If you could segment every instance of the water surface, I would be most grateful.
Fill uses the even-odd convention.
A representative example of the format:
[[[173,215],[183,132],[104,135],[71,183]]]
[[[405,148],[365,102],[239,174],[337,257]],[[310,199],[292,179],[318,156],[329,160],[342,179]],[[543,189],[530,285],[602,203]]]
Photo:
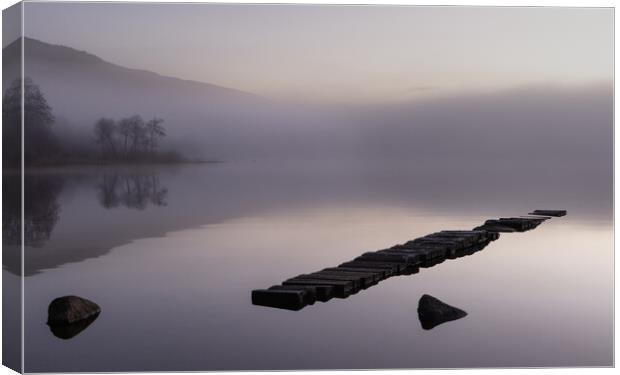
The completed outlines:
[[[179,166],[62,168],[31,171],[26,178],[26,191],[32,202],[26,209],[25,361],[28,372],[101,371],[391,368],[543,366],[612,366],[613,312],[613,251],[611,174],[606,170],[536,166],[521,169],[495,165],[428,167],[410,164],[323,162],[231,163]],[[250,296],[253,289],[270,287],[296,275],[334,266],[363,254],[444,229],[471,229],[489,218],[524,214],[535,208],[568,209],[568,216],[550,220],[531,232],[506,234],[477,254],[443,263],[410,276],[393,277],[348,298],[315,304],[297,312],[252,305]],[[46,324],[47,306],[53,299],[71,293],[99,303],[103,312],[88,328],[67,341],[54,336]],[[430,294],[469,313],[465,318],[425,330],[421,328],[416,309],[421,295]],[[18,280],[18,256],[6,256],[3,273],[7,282]]]

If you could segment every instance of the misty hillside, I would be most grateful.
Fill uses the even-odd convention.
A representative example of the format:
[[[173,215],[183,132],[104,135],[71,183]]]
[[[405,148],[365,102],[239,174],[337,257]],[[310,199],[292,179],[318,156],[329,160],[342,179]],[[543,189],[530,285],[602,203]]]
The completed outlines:
[[[268,109],[270,104],[266,99],[247,93],[214,85],[162,76],[151,72],[125,68],[105,61],[97,56],[67,47],[49,44],[30,38],[25,38],[25,75],[33,79],[42,90],[60,123],[59,130],[64,126],[79,130],[90,129],[97,118],[104,116],[116,118],[133,114],[140,114],[146,119],[156,116],[164,118],[169,129],[169,143],[176,145],[181,140],[196,139],[196,134],[227,139],[227,132],[238,133],[240,129],[249,132],[249,119]],[[20,48],[18,40],[4,48],[3,52],[5,77],[18,70]],[[3,92],[12,81],[6,78],[3,82]],[[210,144],[209,137],[205,137],[205,146]]]
[[[164,146],[176,149],[189,156],[233,160],[267,158],[350,158],[356,160],[398,160],[423,164],[429,161],[452,163],[506,162],[527,165],[548,160],[563,161],[567,167],[578,165],[611,167],[613,88],[610,83],[561,87],[552,85],[522,88],[486,94],[450,96],[392,105],[306,106],[272,102],[259,96],[210,84],[165,77],[155,73],[121,67],[88,53],[31,39],[25,39],[26,74],[38,84],[52,107],[57,120],[56,131],[76,142],[89,143],[93,123],[99,116],[120,117],[138,113],[146,119],[156,116],[165,118],[168,134]],[[3,69],[6,78],[18,69],[19,44],[13,43],[5,48]],[[2,85],[4,90],[11,80],[5,78]]]

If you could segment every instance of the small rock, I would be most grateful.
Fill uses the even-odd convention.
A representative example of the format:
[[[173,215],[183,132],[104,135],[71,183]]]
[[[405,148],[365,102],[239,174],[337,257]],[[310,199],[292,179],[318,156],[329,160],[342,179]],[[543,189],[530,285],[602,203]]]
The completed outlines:
[[[95,303],[86,299],[76,296],[65,296],[54,299],[50,304],[48,308],[48,325],[53,326],[57,326],[68,325],[94,317],[96,317],[101,311],[99,306]]]
[[[447,304],[434,297],[425,294],[420,298],[418,306],[418,315],[423,329],[429,330],[440,324],[465,317],[468,314],[462,310]]]

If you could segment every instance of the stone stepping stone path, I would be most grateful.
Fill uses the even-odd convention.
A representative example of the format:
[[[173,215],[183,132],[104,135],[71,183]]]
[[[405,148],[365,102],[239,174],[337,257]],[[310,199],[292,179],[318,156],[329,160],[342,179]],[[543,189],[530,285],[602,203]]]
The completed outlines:
[[[534,229],[547,220],[566,215],[566,210],[536,210],[525,216],[500,218],[487,220],[484,224],[471,230],[446,230],[434,233],[384,249],[372,252],[367,252],[352,260],[343,263],[335,267],[330,267],[314,272],[295,276],[269,288],[253,290],[251,296],[254,305],[297,311],[316,302],[326,302],[333,298],[346,298],[391,277],[418,273],[420,269],[432,267],[445,261],[471,255],[483,249],[493,241],[498,240],[500,233],[523,232]]]

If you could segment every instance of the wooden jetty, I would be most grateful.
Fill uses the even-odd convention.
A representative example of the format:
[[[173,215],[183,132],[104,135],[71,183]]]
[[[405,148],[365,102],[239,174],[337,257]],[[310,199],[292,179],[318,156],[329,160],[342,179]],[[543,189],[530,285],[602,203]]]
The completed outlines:
[[[429,268],[450,259],[471,255],[481,250],[500,237],[500,233],[523,232],[534,229],[552,217],[566,216],[566,210],[536,210],[525,216],[500,218],[487,220],[484,224],[471,230],[446,230],[434,233],[384,249],[372,252],[367,252],[352,260],[343,263],[335,267],[329,267],[316,272],[299,275],[267,289],[252,290],[252,303],[256,305],[291,310],[299,310],[318,301],[325,302],[333,298],[346,298],[383,280],[395,276],[416,274],[422,268]]]

